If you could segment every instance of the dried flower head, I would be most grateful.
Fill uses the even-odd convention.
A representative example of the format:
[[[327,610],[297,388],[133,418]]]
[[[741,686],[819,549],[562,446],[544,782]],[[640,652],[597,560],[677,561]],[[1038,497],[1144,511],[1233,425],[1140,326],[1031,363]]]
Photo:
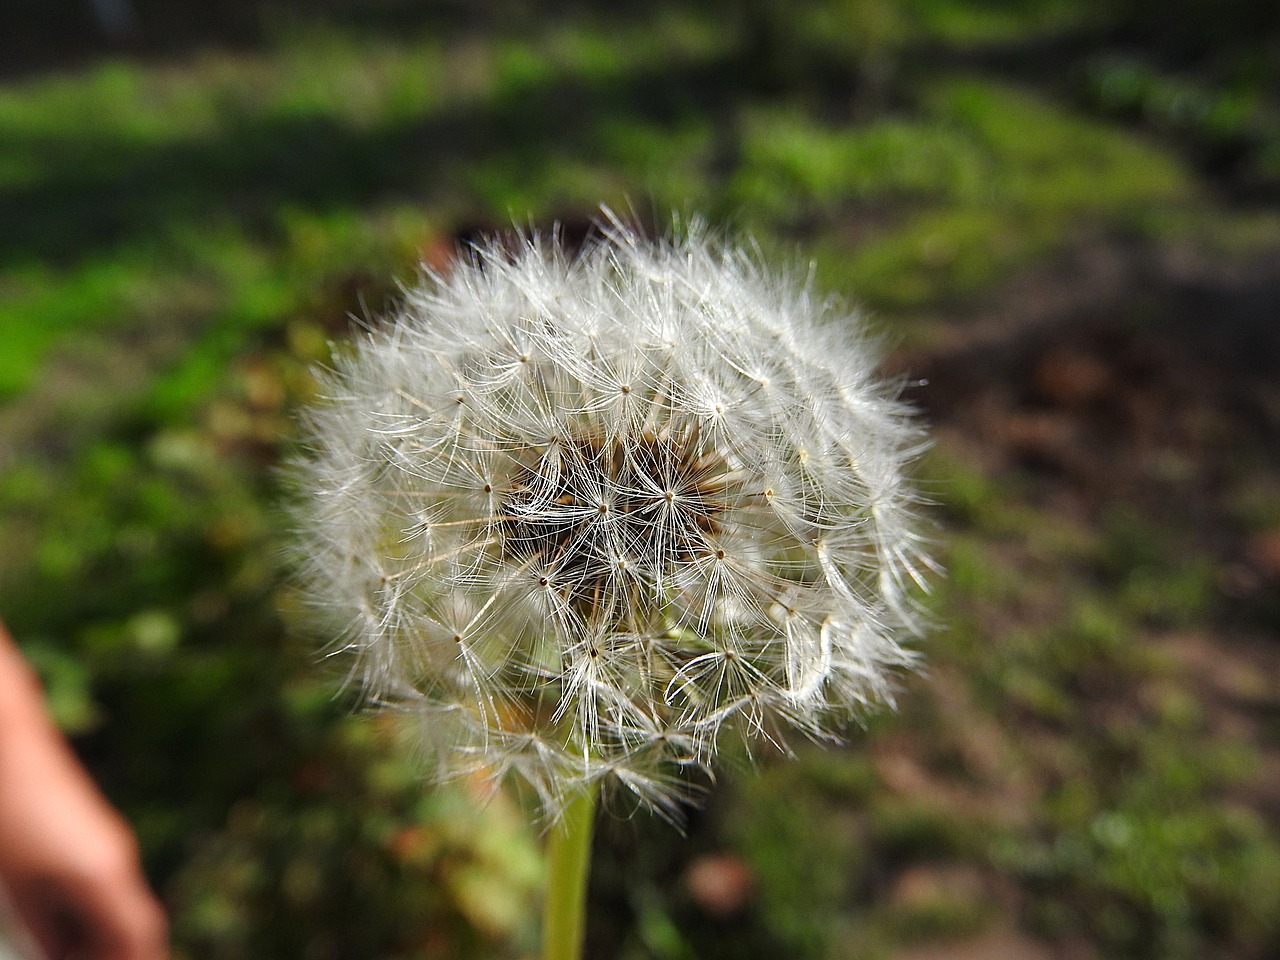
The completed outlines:
[[[887,696],[892,671],[914,661],[899,641],[918,627],[912,602],[924,565],[903,466],[921,446],[921,433],[874,372],[874,357],[853,318],[814,298],[807,285],[763,274],[752,257],[692,235],[656,244],[616,225],[576,256],[536,238],[477,249],[446,276],[429,274],[392,319],[338,358],[304,424],[310,450],[300,463],[309,595],[347,624],[341,648],[355,653],[364,684],[375,699],[419,714],[443,774],[514,772],[534,786],[553,816],[568,795],[593,781],[614,777],[653,807],[669,808],[681,791],[680,767],[708,768],[725,735],[781,742],[788,728],[814,738],[831,736],[852,713]]]

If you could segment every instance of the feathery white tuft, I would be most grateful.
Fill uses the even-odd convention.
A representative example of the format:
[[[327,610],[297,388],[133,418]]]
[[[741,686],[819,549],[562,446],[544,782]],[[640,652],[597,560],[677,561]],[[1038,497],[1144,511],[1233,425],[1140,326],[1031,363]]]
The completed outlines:
[[[762,272],[752,257],[692,235],[656,244],[616,225],[574,257],[540,238],[478,248],[446,276],[428,274],[393,317],[338,358],[323,378],[323,399],[303,416],[309,452],[299,462],[308,595],[344,623],[343,641],[372,700],[418,713],[444,775],[514,773],[531,783],[553,817],[567,797],[592,781],[613,777],[651,806],[670,812],[683,792],[681,768],[709,768],[725,735],[781,742],[788,729],[824,739],[862,709],[887,698],[892,674],[916,659],[901,643],[919,630],[914,604],[927,568],[904,467],[922,446],[922,433],[874,372],[876,358],[853,317],[815,298],[809,286]]]

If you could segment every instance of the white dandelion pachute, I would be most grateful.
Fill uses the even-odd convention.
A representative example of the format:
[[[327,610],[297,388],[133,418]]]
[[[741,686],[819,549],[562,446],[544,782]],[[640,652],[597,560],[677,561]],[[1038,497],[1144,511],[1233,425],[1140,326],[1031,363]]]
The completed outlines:
[[[679,769],[711,765],[723,737],[832,736],[856,712],[886,697],[891,675],[915,661],[902,642],[919,631],[912,586],[927,567],[904,468],[922,446],[922,432],[874,372],[876,358],[855,317],[816,300],[808,286],[762,272],[754,258],[693,235],[655,244],[617,225],[573,257],[541,239],[478,248],[446,275],[428,275],[390,320],[342,353],[322,377],[321,400],[303,414],[307,449],[296,465],[307,596],[345,626],[343,640],[371,697],[422,714],[443,775],[513,772],[532,783],[552,816],[567,795],[610,777],[656,808],[669,809],[680,793]]]

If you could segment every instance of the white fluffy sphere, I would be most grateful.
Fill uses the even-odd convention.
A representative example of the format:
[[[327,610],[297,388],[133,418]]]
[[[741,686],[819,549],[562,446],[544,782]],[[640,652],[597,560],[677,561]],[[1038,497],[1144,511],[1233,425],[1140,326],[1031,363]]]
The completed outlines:
[[[615,227],[576,256],[537,239],[480,247],[446,276],[428,275],[393,317],[338,357],[303,425],[308,450],[298,463],[308,596],[340,619],[371,698],[418,713],[444,775],[515,772],[534,786],[553,816],[567,796],[593,781],[614,777],[652,806],[667,808],[681,792],[680,767],[708,767],[726,734],[781,743],[788,730],[828,737],[861,708],[886,697],[891,675],[915,658],[901,643],[918,629],[912,602],[925,565],[904,466],[921,447],[921,432],[876,374],[858,319],[814,298],[808,286],[762,272],[753,258],[697,235],[657,244]]]

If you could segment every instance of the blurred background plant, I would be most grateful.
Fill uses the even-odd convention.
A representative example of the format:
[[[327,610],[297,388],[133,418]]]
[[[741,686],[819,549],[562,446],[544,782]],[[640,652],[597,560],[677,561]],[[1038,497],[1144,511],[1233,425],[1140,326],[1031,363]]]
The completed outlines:
[[[938,504],[940,552],[951,576],[936,596],[929,678],[906,683],[900,713],[876,718],[841,751],[807,751],[725,776],[684,837],[642,816],[605,822],[597,840],[589,955],[602,957],[991,958],[1258,958],[1280,953],[1280,217],[1280,15],[1272,2],[1044,0],[695,0],[538,3],[515,0],[133,1],[109,34],[89,1],[9,0],[0,37],[0,610],[45,679],[55,714],[140,834],[151,874],[172,912],[178,957],[348,959],[529,956],[541,863],[517,796],[479,797],[480,787],[423,790],[412,752],[385,722],[356,716],[341,664],[321,662],[282,571],[276,464],[329,341],[390,302],[420,260],[446,265],[454,244],[515,220],[582,231],[600,202],[631,208],[658,230],[677,209],[753,234],[778,258],[812,258],[819,284],[867,305],[893,346],[889,364],[936,427],[937,444],[921,471]]]

